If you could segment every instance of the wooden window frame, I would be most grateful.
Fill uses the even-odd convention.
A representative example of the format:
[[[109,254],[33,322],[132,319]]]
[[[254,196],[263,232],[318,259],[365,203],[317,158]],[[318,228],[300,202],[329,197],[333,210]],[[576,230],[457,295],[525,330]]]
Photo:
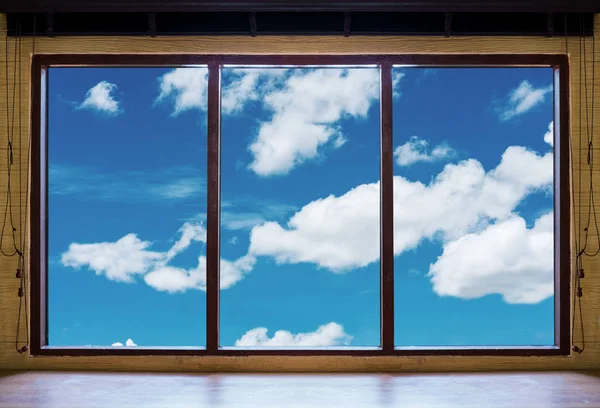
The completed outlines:
[[[451,55],[178,55],[100,55],[96,54],[48,55],[33,55],[31,85],[31,114],[32,146],[30,227],[31,317],[30,355],[72,356],[121,355],[247,356],[252,355],[341,356],[423,356],[444,355],[481,356],[557,356],[570,354],[570,261],[571,257],[570,232],[569,84],[568,59],[566,55],[527,54]],[[354,347],[311,349],[255,349],[219,347],[220,190],[220,105],[221,67],[225,65],[264,65],[301,67],[374,65],[380,69],[380,179],[381,185],[380,240],[380,333],[380,347]],[[393,135],[392,112],[393,106],[392,69],[394,65],[433,67],[552,67],[554,72],[554,241],[554,346],[508,347],[396,347],[394,341],[393,173]],[[85,66],[102,67],[176,67],[190,65],[208,65],[208,121],[207,228],[206,347],[198,348],[183,347],[167,348],[142,347],[128,348],[98,347],[57,347],[48,345],[47,307],[48,173],[47,139],[48,135],[48,68]]]

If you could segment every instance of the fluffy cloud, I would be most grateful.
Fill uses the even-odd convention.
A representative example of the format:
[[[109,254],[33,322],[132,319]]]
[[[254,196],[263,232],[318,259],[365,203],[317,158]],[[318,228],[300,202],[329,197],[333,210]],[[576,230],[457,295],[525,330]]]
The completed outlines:
[[[516,116],[523,114],[544,101],[547,95],[553,91],[553,86],[551,85],[544,87],[536,88],[531,85],[528,81],[524,80],[518,87],[510,92],[508,96],[508,100],[504,106],[500,110],[500,116],[501,120],[508,120]]]
[[[276,80],[282,79],[288,74],[289,70],[285,69],[263,68],[236,68],[227,71],[235,78],[222,90],[221,106],[224,113],[229,114],[237,112],[243,109],[246,103],[250,101],[258,101],[263,93],[273,90],[276,84]]]
[[[161,102],[167,99],[172,100],[174,106],[173,115],[177,115],[182,112],[192,109],[197,109],[206,110],[207,104],[208,68],[177,68],[159,77],[159,83],[160,93],[156,102]]]
[[[201,255],[198,259],[198,266],[192,269],[186,269],[168,266],[166,265],[155,269],[149,273],[144,278],[145,282],[150,286],[160,291],[165,291],[171,293],[184,292],[189,289],[206,290],[206,257]],[[240,280],[249,272],[253,269],[255,262],[255,258],[247,255],[233,262],[222,259],[220,263],[220,289],[226,289],[232,286]]]
[[[253,160],[248,167],[257,174],[263,176],[286,174],[297,165],[318,155],[319,149],[328,144],[334,147],[339,147],[345,143],[344,135],[336,124],[343,117],[365,117],[371,104],[379,96],[379,80],[378,71],[373,69],[321,69],[312,71],[298,70],[286,77],[284,85],[275,89],[262,90],[262,101],[265,107],[274,113],[269,121],[261,123],[256,137],[249,147]]]
[[[115,242],[105,242],[90,244],[84,244],[74,243],[70,244],[68,251],[62,254],[61,261],[63,265],[75,268],[87,267],[98,275],[104,274],[108,279],[123,282],[134,282],[133,276],[145,273],[157,263],[164,259],[164,255],[159,252],[149,251],[150,242],[140,240],[136,234],[128,234]]]
[[[172,258],[189,247],[190,244],[194,241],[206,243],[206,230],[202,224],[198,223],[197,224],[186,222],[180,229],[179,231],[181,235],[179,241],[178,239],[167,253],[166,258],[171,259]]]
[[[135,347],[137,346],[132,339],[127,339],[125,346],[130,347]],[[116,347],[123,347],[123,343],[119,342],[116,342],[111,345],[111,346]]]
[[[256,261],[255,257],[249,255],[245,255],[233,262],[227,261],[222,259],[220,263],[220,287],[223,289],[229,288],[244,277],[244,275],[252,270]]]
[[[416,136],[412,136],[409,141],[402,145],[397,147],[394,151],[394,155],[396,162],[399,166],[409,166],[418,162],[429,162],[440,161],[455,155],[455,151],[449,146],[443,143],[435,147],[429,153],[428,148],[429,142]]]
[[[554,136],[554,128],[553,121],[549,123],[548,130],[545,134],[544,137],[544,141],[550,145],[553,146]]]
[[[466,299],[476,298],[491,294],[501,294],[507,303],[537,303],[553,295],[554,291],[553,254],[554,243],[553,226],[553,213],[542,215],[536,222],[532,229],[527,229],[525,219],[516,216],[489,226],[480,232],[469,234],[444,245],[442,255],[430,267],[429,275],[436,293],[443,296],[454,296]]]
[[[377,69],[331,69],[305,70],[239,68],[229,71],[234,79],[223,89],[221,103],[224,114],[239,112],[249,101],[260,101],[267,110],[273,112],[271,119],[260,124],[257,136],[249,147],[253,160],[248,167],[257,174],[263,176],[286,174],[297,165],[318,155],[321,148],[326,145],[339,149],[347,140],[336,124],[342,117],[365,117],[371,104],[379,96],[379,77]],[[207,80],[208,70],[204,68],[177,68],[159,77],[160,91],[157,102],[171,99],[174,103],[173,116],[190,109],[206,110],[207,102]],[[404,74],[398,71],[393,80],[396,86]]]
[[[173,266],[169,264],[175,256],[184,251],[194,242],[206,242],[206,229],[200,224],[186,223],[179,229],[180,237],[167,252],[150,251],[151,242],[140,240],[136,234],[129,234],[115,242],[107,242],[91,244],[82,244],[74,243],[70,245],[68,251],[62,254],[61,261],[63,265],[79,269],[84,267],[93,271],[98,275],[104,274],[108,279],[123,282],[135,282],[134,276],[143,276],[145,283],[158,290],[173,293],[193,289],[206,291],[206,256],[199,256],[197,266],[191,269],[186,269]],[[242,279],[254,266],[255,258],[247,255],[235,261],[221,260],[220,269],[221,278],[220,283],[221,288],[226,289]]]
[[[194,109],[207,110],[208,68],[177,68],[159,77],[159,83],[160,93],[156,102],[162,102],[168,99],[173,101],[174,108],[173,115],[176,115],[184,111]],[[259,88],[263,91],[271,89],[274,84],[273,80],[286,75],[287,69],[258,69],[254,68],[244,69],[238,68],[228,71],[235,77],[227,87],[222,90],[221,105],[223,113],[230,114],[241,110],[247,102],[260,99]]]
[[[293,334],[289,331],[279,330],[274,333],[273,337],[268,337],[268,332],[267,328],[254,328],[245,333],[240,339],[236,340],[235,346],[243,347],[323,347],[341,345],[348,345],[353,337],[345,333],[343,326],[334,322],[325,325],[319,326],[315,332]]]
[[[395,236],[394,251],[396,255],[417,247],[422,240],[439,237],[445,240],[456,238],[486,225],[491,221],[506,219],[522,199],[532,191],[550,187],[553,179],[552,153],[541,156],[522,147],[511,146],[504,152],[500,164],[494,169],[487,172],[477,160],[471,159],[448,165],[428,184],[410,181],[400,176],[394,176],[394,232]],[[359,185],[338,198],[332,195],[309,203],[291,217],[286,226],[273,222],[267,222],[252,229],[250,239],[250,253],[255,256],[271,256],[279,263],[292,263],[309,262],[338,273],[359,267],[363,267],[379,259],[379,183]]]
[[[91,109],[108,114],[115,115],[121,112],[119,102],[114,99],[113,92],[117,89],[116,85],[106,81],[102,81],[87,91],[85,100],[77,107],[80,109]]]
[[[349,268],[365,266],[377,259],[379,252],[379,184],[375,183],[360,185],[339,198],[332,195],[309,203],[290,218],[286,228],[275,222],[267,222],[252,229],[250,237],[250,253],[259,256],[270,256],[280,263],[288,263],[311,262],[340,273]]]

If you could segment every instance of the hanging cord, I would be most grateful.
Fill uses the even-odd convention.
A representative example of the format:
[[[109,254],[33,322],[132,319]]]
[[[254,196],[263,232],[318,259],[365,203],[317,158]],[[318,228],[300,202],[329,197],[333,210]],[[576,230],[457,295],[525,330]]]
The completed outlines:
[[[29,171],[30,137],[28,137],[28,149],[26,158],[27,162],[26,171],[27,172],[23,173],[23,149],[22,142],[23,136],[21,116],[21,109],[19,109],[19,209],[19,223],[20,227],[19,232],[19,240],[21,249],[21,253],[19,257],[19,266],[17,270],[17,276],[20,280],[18,293],[19,299],[19,308],[17,320],[17,328],[15,340],[15,350],[21,354],[28,350],[29,333],[28,298],[28,286],[27,275],[28,271],[25,257],[27,222],[27,214],[29,195]],[[19,23],[19,30],[17,34],[19,41],[18,61],[19,71],[19,107],[21,99],[21,86],[22,82],[21,73],[22,48],[21,27]],[[22,312],[23,308],[25,316],[25,329],[26,331],[25,344],[19,348],[19,338]],[[23,204],[22,200],[23,194],[23,186],[22,184],[23,174],[27,176],[25,196],[25,215],[23,218]],[[33,47],[35,47],[35,15],[34,18],[34,30]]]
[[[8,34],[5,38],[5,49],[6,103],[6,126],[8,142],[7,149],[7,185],[5,205],[2,227],[0,234],[0,253],[5,256],[10,257],[21,254],[17,246],[17,241],[15,236],[16,228],[14,224],[12,206],[11,177],[11,171],[13,163],[13,149],[14,123],[16,90],[17,86],[17,60],[18,44],[20,41],[20,36],[15,37],[14,50],[13,85],[12,94],[12,104],[9,96],[10,90],[9,47]],[[4,250],[4,244],[5,232],[7,225],[7,217],[10,224],[12,240],[12,247],[8,252]],[[17,35],[20,31],[20,21],[17,19]]]
[[[593,177],[593,159],[594,115],[595,75],[595,40],[592,36],[592,79],[591,98],[588,91],[587,70],[586,43],[584,43],[583,64],[585,66],[584,75],[584,87],[586,118],[586,127],[588,139],[587,152],[587,163],[589,170],[589,185],[588,208],[587,223],[584,229],[585,242],[579,252],[582,256],[594,257],[600,253],[600,230],[598,226],[597,216],[595,204]],[[594,222],[594,227],[597,239],[597,247],[595,251],[587,251],[590,225],[593,216]],[[592,116],[590,121],[589,109],[588,104],[591,99],[591,106]]]
[[[575,343],[574,337],[576,318],[576,289],[578,285],[580,265],[579,246],[578,231],[578,226],[576,222],[576,217],[573,217],[572,226],[573,224],[573,232],[575,251],[575,268],[572,274],[572,297],[573,301],[572,308],[572,316],[571,339],[572,350],[579,353],[583,352],[582,348],[578,347]],[[571,194],[571,203],[574,213],[576,210],[575,203],[575,172],[574,163],[575,163],[573,151],[573,138],[570,134],[569,141],[571,176],[570,180]],[[565,54],[569,56],[567,19],[567,15],[565,13],[564,16]],[[581,347],[585,348],[584,343]],[[584,338],[582,330],[582,339]]]
[[[575,270],[573,276],[573,287],[572,296],[573,300],[572,311],[572,350],[581,354],[585,349],[585,335],[583,323],[583,312],[581,308],[581,299],[582,291],[580,277],[580,272],[583,268],[583,260],[581,257],[581,237],[582,201],[581,197],[582,193],[582,173],[583,164],[579,162],[577,171],[578,179],[578,198],[577,203],[580,207],[576,209],[578,217],[577,223],[573,222],[576,228],[576,235],[578,244],[576,247],[576,257]],[[580,153],[582,151],[583,141],[583,130],[582,132],[583,121],[582,110],[583,106],[583,90],[582,85],[584,65],[583,63],[584,51],[582,47],[583,43],[583,21],[580,16],[579,54],[579,122],[578,137],[579,135],[578,149]],[[579,322],[581,337],[581,348],[575,344],[575,328],[577,321],[577,312],[579,312]],[[575,172],[571,177],[575,178]]]
[[[0,252],[7,257],[19,256],[16,271],[16,277],[19,281],[18,293],[19,302],[15,340],[15,348],[17,352],[22,353],[28,351],[29,331],[28,272],[25,253],[27,233],[27,220],[29,197],[29,180],[31,141],[31,132],[27,134],[28,141],[27,156],[23,158],[23,133],[21,105],[22,97],[22,27],[20,19],[17,19],[15,26],[14,51],[12,83],[12,102],[9,96],[10,92],[9,43],[7,34],[5,44],[5,59],[7,104],[6,113],[6,126],[8,142],[7,151],[7,186],[4,216],[0,236]],[[19,220],[18,229],[15,225],[12,198],[13,188],[12,178],[13,174],[12,169],[14,165],[15,130],[18,136],[18,167]],[[26,337],[23,346],[20,340],[21,325],[24,314]],[[5,236],[12,239],[12,248],[6,252],[3,245]],[[32,44],[33,55],[35,53],[36,25],[36,17],[34,14],[34,32]],[[4,234],[8,227],[12,228],[12,234]],[[25,190],[23,192],[23,177],[26,177]],[[15,109],[18,111],[15,118]]]
[[[31,134],[32,130],[30,127],[27,136],[27,150],[25,174],[27,175],[25,186],[25,200],[24,217],[20,217],[20,222],[23,227],[19,236],[22,250],[20,257],[20,268],[17,272],[17,276],[20,280],[19,291],[19,297],[20,299],[15,342],[15,350],[21,354],[28,351],[29,333],[29,314],[28,291],[28,277],[29,269],[26,262],[26,250],[27,224],[28,220],[27,217],[29,206],[29,186],[30,159],[31,149]],[[24,308],[26,337],[24,346],[19,347],[19,339],[22,311]],[[35,55],[36,37],[36,16],[34,13],[33,24],[32,55]],[[21,199],[22,195],[22,165],[23,161],[20,155],[20,162],[19,166],[21,175],[20,180],[20,208],[22,212],[23,210]],[[19,41],[19,74],[21,71],[21,33],[19,24],[19,31],[18,35]],[[19,130],[20,130],[19,137],[20,154],[22,155],[21,145],[23,134],[20,123]],[[21,90],[21,76],[19,75],[19,90]]]
[[[584,119],[586,124],[587,150],[587,161],[579,165],[578,172],[578,202],[579,208],[577,224],[573,221],[575,245],[575,269],[573,275],[572,334],[572,350],[581,354],[585,349],[585,333],[584,329],[582,299],[583,293],[581,281],[585,276],[583,257],[594,257],[600,255],[600,231],[595,204],[594,179],[594,106],[595,82],[595,38],[592,36],[592,51],[591,96],[588,91],[587,42],[585,38],[585,23],[582,18],[580,22],[579,51],[580,78],[579,85],[579,150],[583,152],[583,125]],[[586,164],[588,168],[589,184],[587,206],[587,220],[582,230],[583,202],[581,198],[582,190],[582,175]],[[590,227],[594,228],[597,241],[595,249],[588,248]],[[580,345],[576,345],[574,339],[577,317],[579,320],[581,340]],[[573,166],[573,149],[571,143],[571,191],[574,192],[574,182],[575,174]],[[566,13],[565,15],[565,41],[566,51],[568,56],[567,24]],[[574,193],[572,193],[573,210],[576,210],[574,198]],[[585,119],[582,114],[581,108],[585,108]],[[590,106],[592,112],[590,117]]]

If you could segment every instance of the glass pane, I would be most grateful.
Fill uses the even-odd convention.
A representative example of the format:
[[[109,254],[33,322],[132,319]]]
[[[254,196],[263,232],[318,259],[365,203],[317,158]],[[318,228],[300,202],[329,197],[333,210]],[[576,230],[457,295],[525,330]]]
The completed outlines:
[[[379,305],[379,70],[371,68],[324,68],[319,69],[237,68],[223,69],[222,95],[221,208],[221,346],[278,348],[287,347],[380,346]]]
[[[205,346],[205,286],[206,142],[206,108],[207,68],[51,68],[49,74],[49,196],[49,239],[48,280],[49,344],[53,346]]]
[[[551,68],[395,68],[394,75],[398,78],[394,108],[395,309],[395,341],[398,346],[529,346],[554,345],[553,177],[553,73]]]

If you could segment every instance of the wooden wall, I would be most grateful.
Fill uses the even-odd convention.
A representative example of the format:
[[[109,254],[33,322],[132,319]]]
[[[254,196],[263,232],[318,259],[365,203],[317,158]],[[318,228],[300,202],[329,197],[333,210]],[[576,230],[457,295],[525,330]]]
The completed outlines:
[[[312,53],[346,54],[454,53],[533,53],[564,54],[567,46],[564,38],[518,37],[445,38],[423,37],[183,37],[154,38],[134,37],[79,37],[37,38],[34,45],[31,38],[22,39],[21,69],[13,76],[15,39],[8,38],[9,87],[6,86],[5,51],[6,22],[4,16],[0,15],[0,189],[2,207],[7,189],[7,147],[8,139],[6,123],[7,108],[12,106],[13,88],[17,82],[21,85],[17,99],[20,103],[15,112],[13,183],[13,211],[19,235],[19,216],[25,217],[24,207],[25,194],[19,195],[19,170],[23,186],[27,179],[26,162],[30,104],[30,62],[32,53],[204,53],[213,54],[226,53],[237,54],[286,53],[291,54]],[[586,352],[566,357],[365,357],[282,357],[264,356],[242,357],[181,357],[167,356],[143,357],[34,357],[16,352],[14,346],[18,308],[18,281],[15,277],[17,257],[0,259],[0,369],[71,369],[179,371],[374,371],[489,370],[527,369],[527,370],[600,368],[600,258],[586,261],[586,276],[583,282],[584,323],[586,343]],[[580,73],[581,42],[579,38],[571,38],[568,42],[571,70],[571,135],[576,169],[585,164],[586,146],[579,147],[580,112],[583,118],[581,129],[586,140],[585,104],[582,94],[585,76]],[[596,135],[600,130],[600,14],[595,18],[597,78],[594,113]],[[581,206],[585,209],[583,219],[587,217],[587,177],[584,173],[582,180],[583,190],[580,201],[574,205],[577,217]],[[588,69],[592,64],[592,40],[588,38],[586,56]],[[12,240],[5,237],[2,247],[9,251]],[[588,91],[591,92],[591,68],[587,73]],[[591,117],[591,98],[588,99],[588,112]],[[19,337],[24,338],[25,331],[23,326]],[[577,198],[579,188],[576,182],[575,191]],[[592,238],[591,246],[596,245],[596,240]],[[7,107],[7,90],[9,94],[9,103]]]

